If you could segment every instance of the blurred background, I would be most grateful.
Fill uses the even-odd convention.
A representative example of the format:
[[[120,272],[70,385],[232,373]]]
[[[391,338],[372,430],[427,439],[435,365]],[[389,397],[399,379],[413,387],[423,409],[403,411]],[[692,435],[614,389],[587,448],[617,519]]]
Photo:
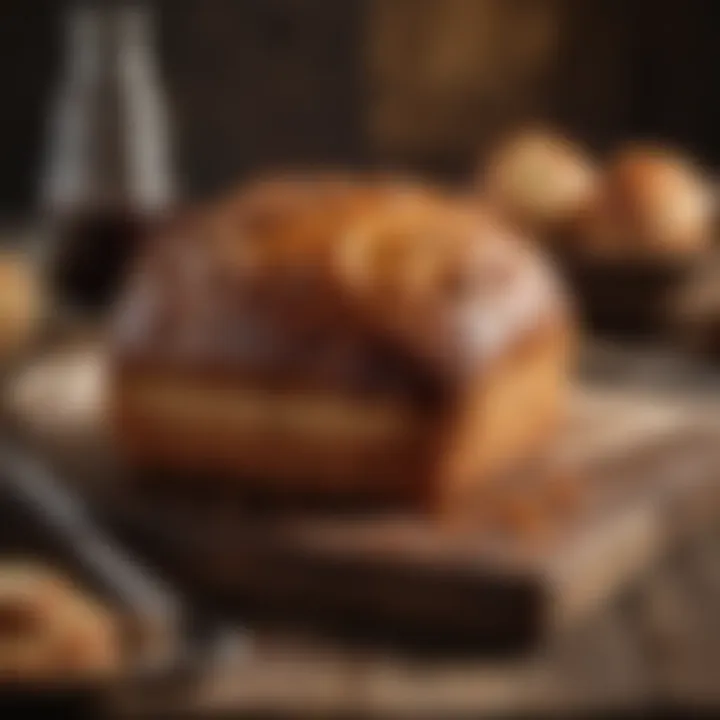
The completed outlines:
[[[713,74],[720,60],[712,0],[409,0],[161,0],[155,2],[157,53],[175,129],[177,163],[190,196],[206,196],[260,167],[312,162],[391,164],[456,175],[471,170],[476,152],[514,124],[537,119],[554,121],[575,137],[601,152],[627,138],[658,138],[680,145],[712,166],[719,160],[718,115]],[[50,94],[61,73],[62,16],[66,3],[55,0],[5,0],[0,35],[3,58],[0,69],[4,111],[0,116],[0,211],[5,219],[24,215],[34,206]]]

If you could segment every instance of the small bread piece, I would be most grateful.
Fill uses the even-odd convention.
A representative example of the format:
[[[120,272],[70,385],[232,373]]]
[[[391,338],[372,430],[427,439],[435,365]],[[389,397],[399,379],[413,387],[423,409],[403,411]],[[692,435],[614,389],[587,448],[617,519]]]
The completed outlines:
[[[84,594],[67,579],[44,567],[31,563],[5,561],[0,566],[0,678],[44,682],[107,674],[120,669],[123,656],[118,624],[112,613]]]
[[[708,180],[692,160],[667,148],[637,145],[620,151],[608,166],[599,192],[581,220],[577,240],[578,251],[601,258],[660,261],[693,257],[711,244],[714,209],[714,200]]]
[[[304,178],[296,189],[288,179],[274,186],[251,187],[236,196],[235,213],[227,199],[167,238],[158,238],[126,293],[115,324],[110,402],[117,443],[127,461],[136,466],[217,478],[204,488],[227,486],[284,497],[360,498],[436,507],[543,448],[563,412],[573,336],[571,314],[563,289],[537,247],[515,236],[478,204],[412,183],[319,180],[311,187]]]
[[[592,159],[579,147],[560,133],[533,128],[513,135],[498,145],[479,173],[479,186],[489,200],[511,219],[530,232],[540,234],[561,232],[574,223],[592,198],[598,184],[598,171]]]

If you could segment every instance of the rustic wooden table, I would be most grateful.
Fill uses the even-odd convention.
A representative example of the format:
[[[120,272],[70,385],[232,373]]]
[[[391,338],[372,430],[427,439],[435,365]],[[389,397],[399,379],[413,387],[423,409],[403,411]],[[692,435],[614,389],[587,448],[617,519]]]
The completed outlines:
[[[460,714],[472,716],[502,712],[556,712],[598,709],[632,709],[678,707],[718,708],[720,697],[720,535],[712,532],[681,552],[648,575],[582,627],[557,638],[532,656],[505,661],[449,656],[422,657],[382,648],[349,649],[306,636],[275,632],[257,632],[248,648],[245,638],[233,641],[232,636],[192,692],[138,699],[125,698],[120,714],[148,716],[173,715],[204,717],[265,713],[282,717],[446,717]]]

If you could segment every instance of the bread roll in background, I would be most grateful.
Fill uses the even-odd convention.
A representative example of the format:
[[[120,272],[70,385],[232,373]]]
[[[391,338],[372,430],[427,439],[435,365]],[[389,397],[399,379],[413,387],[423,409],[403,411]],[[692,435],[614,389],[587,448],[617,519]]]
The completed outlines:
[[[711,183],[700,168],[689,158],[678,152],[661,146],[633,145],[618,152],[608,165],[599,191],[580,222],[577,238],[578,249],[601,258],[628,260],[663,260],[693,257],[711,244],[713,229],[714,201]]]
[[[479,184],[487,199],[504,215],[530,232],[551,235],[565,230],[567,226],[572,225],[591,199],[597,187],[598,171],[592,159],[579,147],[561,133],[537,129],[529,129],[513,135],[497,146],[479,173]]]
[[[0,251],[0,362],[4,361],[24,347],[38,330],[44,305],[42,287],[38,272],[30,260],[20,252]]]

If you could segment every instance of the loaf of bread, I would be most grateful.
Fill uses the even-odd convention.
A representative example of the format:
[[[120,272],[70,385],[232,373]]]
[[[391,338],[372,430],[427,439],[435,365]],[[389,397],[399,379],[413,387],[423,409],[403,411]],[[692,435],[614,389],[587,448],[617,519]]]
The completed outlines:
[[[645,145],[634,145],[618,152],[608,165],[601,186],[592,203],[588,205],[579,225],[577,237],[578,250],[596,257],[623,260],[649,260],[686,259],[695,256],[711,244],[714,209],[714,201],[709,181],[690,158],[664,147]]]
[[[110,407],[118,443],[128,461],[145,468],[224,478],[238,488],[288,496],[359,498],[436,507],[455,501],[486,477],[507,471],[544,447],[561,417],[572,345],[571,316],[564,294],[542,256],[475,205],[420,185],[341,178],[284,178],[252,184],[183,221],[156,238],[138,264],[119,309],[114,338]]]

